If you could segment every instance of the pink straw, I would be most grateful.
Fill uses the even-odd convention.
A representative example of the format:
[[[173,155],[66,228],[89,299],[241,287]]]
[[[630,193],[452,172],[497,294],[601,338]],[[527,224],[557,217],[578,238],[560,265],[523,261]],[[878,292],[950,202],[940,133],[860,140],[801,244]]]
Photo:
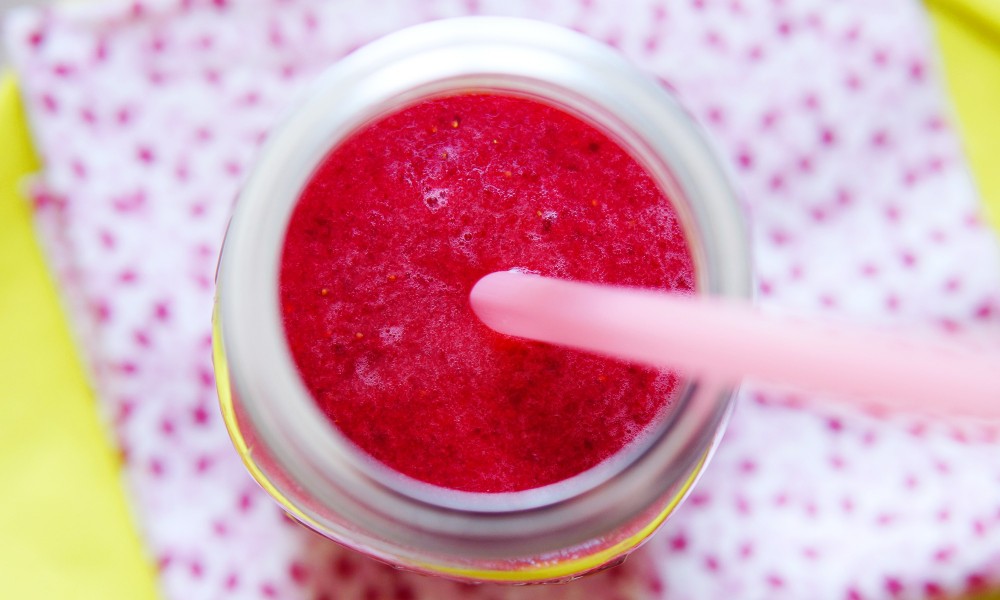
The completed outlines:
[[[831,392],[843,398],[892,409],[995,419],[1000,418],[1000,352],[976,352],[937,341],[909,339],[864,329],[764,315],[750,305],[699,296],[685,296],[560,280],[514,272],[495,272],[481,279],[469,295],[473,310],[485,324],[500,333],[556,344],[653,366],[678,369],[690,375],[714,378],[733,384],[746,377],[821,392]]]

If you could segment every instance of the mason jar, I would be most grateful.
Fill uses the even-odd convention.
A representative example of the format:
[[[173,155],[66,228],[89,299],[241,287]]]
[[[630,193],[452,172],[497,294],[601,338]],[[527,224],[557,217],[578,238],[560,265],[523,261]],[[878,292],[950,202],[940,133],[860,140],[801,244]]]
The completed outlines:
[[[284,333],[278,285],[285,234],[298,197],[323,159],[344,140],[374,121],[430,98],[469,93],[513,95],[555,107],[587,123],[615,142],[645,169],[675,208],[694,261],[696,294],[749,297],[751,288],[747,240],[737,200],[723,167],[693,120],[659,83],[601,43],[574,32],[541,22],[507,18],[473,17],[432,22],[396,32],[359,49],[333,66],[282,124],[272,132],[240,194],[219,263],[214,329],[214,359],[222,410],[232,441],[252,476],[290,515],[320,534],[374,558],[402,568],[463,580],[526,583],[562,581],[618,563],[646,540],[673,513],[695,483],[720,438],[733,402],[733,391],[709,380],[683,379],[669,412],[636,444],[579,475],[539,488],[499,493],[471,493],[417,482],[375,463],[324,418],[298,372]]]

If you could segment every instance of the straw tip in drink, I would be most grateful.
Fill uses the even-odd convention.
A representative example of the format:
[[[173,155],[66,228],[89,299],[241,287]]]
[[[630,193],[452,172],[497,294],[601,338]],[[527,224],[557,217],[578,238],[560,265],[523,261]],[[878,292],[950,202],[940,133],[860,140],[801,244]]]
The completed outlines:
[[[503,331],[503,324],[509,315],[510,299],[519,297],[523,291],[521,287],[526,278],[531,276],[517,271],[499,271],[488,274],[477,281],[470,292],[470,305],[475,315],[487,326],[498,331]]]

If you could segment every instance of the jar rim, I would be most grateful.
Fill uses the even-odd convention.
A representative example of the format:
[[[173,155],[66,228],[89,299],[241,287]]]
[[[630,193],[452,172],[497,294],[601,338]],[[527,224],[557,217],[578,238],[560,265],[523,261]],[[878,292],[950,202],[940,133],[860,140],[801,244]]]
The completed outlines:
[[[561,482],[523,491],[487,495],[442,488],[410,479],[366,457],[325,419],[299,376],[283,333],[277,288],[284,235],[298,197],[318,164],[336,145],[365,124],[422,99],[472,90],[530,95],[593,122],[599,113],[602,126],[651,173],[677,207],[696,262],[700,292],[732,296],[750,296],[748,245],[736,200],[726,173],[693,120],[660,86],[609,48],[581,34],[541,22],[499,17],[468,17],[421,24],[381,38],[340,61],[319,79],[304,102],[272,133],[242,191],[224,243],[217,280],[221,340],[234,388],[261,437],[296,481],[319,498],[337,502],[349,512],[355,503],[358,523],[377,539],[403,524],[419,523],[419,529],[403,545],[436,536],[447,548],[456,538],[506,540],[511,548],[525,545],[524,532],[563,532],[553,546],[571,545],[645,507],[637,505],[620,511],[632,495],[647,496],[670,481],[649,481],[643,470],[667,478],[710,453],[731,407],[731,393],[707,382],[690,383],[649,444]]]

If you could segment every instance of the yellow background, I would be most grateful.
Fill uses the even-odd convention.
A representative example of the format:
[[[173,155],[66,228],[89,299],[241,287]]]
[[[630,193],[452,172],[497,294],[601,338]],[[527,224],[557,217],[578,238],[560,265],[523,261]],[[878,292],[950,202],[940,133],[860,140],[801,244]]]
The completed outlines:
[[[156,598],[155,573],[134,527],[122,486],[119,465],[98,417],[95,402],[72,343],[53,283],[34,239],[28,204],[18,192],[24,176],[40,168],[31,148],[13,77],[0,80],[0,381],[3,387],[0,408],[0,596],[13,599],[34,598],[141,600]],[[1000,3],[995,0],[927,0],[939,37],[950,91],[959,115],[959,125],[991,222],[1000,228],[1000,163],[1000,129]]]
[[[132,523],[116,457],[99,422],[96,404],[73,347],[55,289],[32,233],[29,204],[16,192],[25,174],[37,170],[13,80],[9,76],[0,83],[0,349],[0,483],[0,597],[12,599],[50,599],[139,600],[156,598],[154,575]]]

